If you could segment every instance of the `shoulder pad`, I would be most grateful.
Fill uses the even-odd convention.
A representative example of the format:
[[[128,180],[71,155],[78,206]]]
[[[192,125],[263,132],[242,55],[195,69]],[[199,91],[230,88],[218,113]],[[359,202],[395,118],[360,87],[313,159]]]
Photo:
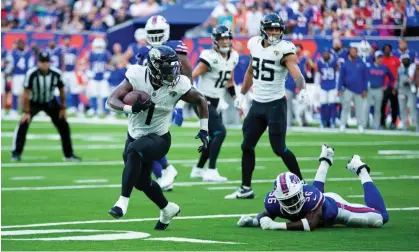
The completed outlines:
[[[248,41],[247,47],[250,51],[257,43],[260,43],[262,39],[260,36],[255,36],[251,38]]]
[[[170,47],[174,50],[177,52],[175,53],[187,55],[188,53],[188,49],[186,45],[185,45],[183,41],[179,40],[170,40],[165,43],[165,45]]]
[[[290,54],[296,54],[296,48],[294,44],[292,42],[284,40],[281,40],[280,43],[279,43],[275,46],[280,49],[283,54],[283,55]]]
[[[126,73],[125,74],[126,77],[133,87],[134,90],[139,90],[141,85],[140,84],[140,83],[144,76],[144,71],[146,67],[145,66],[137,65],[130,65],[127,69]]]
[[[184,75],[180,75],[180,78],[178,83],[175,87],[175,91],[176,89],[178,96],[179,94],[179,99],[182,96],[192,88],[191,82],[189,78],[188,77]]]

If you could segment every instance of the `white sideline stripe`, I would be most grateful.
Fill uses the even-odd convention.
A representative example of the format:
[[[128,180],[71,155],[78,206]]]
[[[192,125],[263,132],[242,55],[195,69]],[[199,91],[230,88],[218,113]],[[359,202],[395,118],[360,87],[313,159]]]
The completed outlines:
[[[409,140],[405,141],[367,141],[363,142],[359,141],[335,142],[326,142],[332,146],[376,146],[399,145],[419,145],[419,141],[413,140]],[[111,144],[107,145],[97,144],[79,144],[74,146],[74,149],[81,150],[90,150],[107,149],[116,150],[114,149],[122,150],[125,146],[122,144]],[[288,147],[316,147],[321,146],[325,142],[293,142],[291,141],[286,143]],[[25,147],[25,150],[61,150],[61,146],[32,145]],[[173,143],[170,148],[194,148],[199,144],[195,143]],[[239,148],[242,142],[223,142],[223,148]],[[270,142],[261,142],[257,144],[257,147],[267,147],[271,148]],[[2,151],[10,151],[13,149],[9,146],[2,146]],[[106,137],[102,137],[102,140],[91,140],[94,141],[107,141],[110,139]],[[100,137],[90,137],[96,139],[100,139]],[[86,137],[81,137],[81,139],[86,139]],[[59,137],[57,134],[57,140]]]
[[[415,154],[415,155],[419,154],[419,150],[379,150],[378,153],[380,155],[400,155],[407,154],[407,155],[411,154]]]
[[[72,182],[77,183],[105,183],[109,181],[108,179],[85,179],[83,180],[75,180]]]
[[[223,187],[207,187],[207,190],[232,190],[237,189],[237,186],[227,186]]]
[[[108,220],[101,220],[79,221],[64,222],[48,223],[29,224],[17,225],[10,225],[2,226],[1,229],[21,228],[40,227],[60,226],[65,225],[93,224],[100,223],[118,223],[141,222],[152,221],[156,221],[160,218],[137,218],[135,219],[130,219]],[[190,216],[178,216],[173,219],[179,220],[202,219],[210,219],[227,218],[240,217],[243,215],[255,216],[259,213],[244,213],[240,214],[224,214],[212,215]],[[414,211],[419,210],[419,207],[408,207],[404,208],[387,208],[387,211]]]
[[[104,134],[100,135],[94,135],[82,134],[84,135],[76,134],[72,135],[72,139],[76,139],[84,141],[109,142],[113,142],[118,141],[118,138],[116,138],[109,136]],[[61,140],[60,135],[58,134],[27,134],[26,138],[30,140],[43,140],[57,141]],[[2,132],[1,138],[13,138],[14,136],[14,132]]]
[[[103,185],[79,185],[57,186],[29,187],[5,187],[1,188],[1,191],[32,191],[55,190],[82,189],[108,188],[119,188],[122,186],[119,184],[107,184]],[[221,182],[175,182],[173,186],[184,187],[196,186],[205,185],[216,185],[237,184],[237,187],[242,181],[240,180],[231,180],[233,181]],[[415,180],[419,179],[419,176],[400,175],[400,176],[374,177],[373,180]],[[332,182],[353,181],[357,181],[360,179],[357,177],[350,177],[345,178],[327,178],[327,182]],[[261,179],[259,180],[252,180],[252,183],[273,183],[273,179]],[[306,179],[307,183],[313,181],[313,179]]]
[[[200,243],[203,244],[209,243],[210,244],[244,244],[246,243],[234,242],[227,242],[208,240],[204,240],[188,238],[172,237],[157,237],[155,238],[146,238],[145,240],[163,241],[180,242]]]
[[[11,177],[10,180],[20,180],[18,181],[25,180],[41,180],[45,178],[44,176],[27,176],[25,177]]]
[[[23,163],[20,162],[16,163],[1,163],[2,168],[11,167],[56,167],[60,168],[64,166],[83,166],[87,165],[92,166],[102,166],[123,165],[123,160],[119,161],[90,161],[74,162],[45,162]],[[368,156],[364,158],[366,159],[392,160],[407,159],[419,159],[419,155],[400,155],[396,156]],[[170,164],[196,164],[197,160],[195,159],[186,159],[182,160],[170,160]],[[222,163],[234,163],[241,162],[241,158],[225,158],[223,159],[218,159],[217,162]],[[281,158],[256,158],[256,162],[279,162]],[[298,162],[305,161],[311,161],[318,160],[318,157],[297,157]],[[347,161],[351,158],[347,157],[335,157],[334,160],[343,160]]]
[[[365,196],[363,195],[348,195],[345,197],[350,198],[362,198]]]
[[[69,117],[68,122],[72,124],[86,124],[93,125],[91,124],[108,125],[120,125],[127,126],[127,119],[101,118],[85,118]],[[328,134],[333,133],[341,134],[338,129],[323,129],[321,130],[317,127],[291,127],[286,131],[291,132],[296,132]],[[367,129],[361,134],[368,135],[390,135],[419,136],[419,133],[393,130],[371,130]],[[194,122],[184,122],[181,127],[188,128],[199,128],[199,122],[198,121]],[[50,122],[50,118],[46,116],[38,116],[34,118],[34,122]],[[7,115],[1,121],[18,121],[21,117],[11,117]],[[360,134],[357,129],[347,129],[344,134],[354,134],[358,135]],[[241,129],[242,125],[230,125],[226,127],[229,129]]]

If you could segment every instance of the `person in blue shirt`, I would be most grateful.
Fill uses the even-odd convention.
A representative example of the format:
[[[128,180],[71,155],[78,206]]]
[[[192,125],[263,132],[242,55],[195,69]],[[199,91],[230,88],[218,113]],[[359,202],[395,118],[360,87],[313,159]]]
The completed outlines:
[[[151,46],[147,44],[147,34],[145,29],[143,28],[139,28],[135,31],[134,36],[136,42],[130,44],[127,49],[125,53],[126,57],[129,59],[129,63],[132,64],[137,64],[139,60],[142,64],[144,64],[147,57],[148,52],[151,48]],[[141,55],[142,59],[140,60],[138,59],[138,55]]]
[[[332,55],[335,60],[337,59],[339,63],[340,64],[344,63],[348,58],[348,50],[345,48],[343,48],[341,41],[339,38],[335,38],[334,40],[333,38],[332,44],[333,48],[330,50]]]
[[[63,60],[62,68],[63,72],[62,77],[64,85],[65,85],[66,91],[69,95],[68,101],[67,103],[69,107],[68,112],[70,114],[78,112],[81,113],[79,110],[80,98],[79,96],[82,89],[78,82],[76,74],[76,66],[78,53],[77,48],[71,46],[71,36],[66,34],[63,38],[62,56]]]
[[[62,48],[58,46],[56,46],[56,44],[55,40],[50,40],[46,49],[46,53],[47,51],[50,56],[51,63],[51,67],[52,66],[56,68],[62,70],[63,60]]]
[[[29,50],[27,50],[25,45],[26,43],[23,39],[19,39],[16,44],[16,48],[9,52],[7,59],[8,63],[5,71],[8,77],[10,74],[12,77],[12,85],[11,89],[13,97],[12,98],[12,108],[10,112],[9,110],[9,115],[13,116],[17,116],[18,112],[17,113],[18,108],[22,105],[19,97],[23,94],[24,86],[25,75],[29,68],[34,67],[34,62],[32,56],[32,52]]]
[[[368,78],[369,86],[367,99],[367,103],[368,107],[366,110],[366,120],[368,120],[369,114],[369,107],[373,105],[373,121],[372,125],[374,129],[379,129],[380,126],[381,110],[380,110],[383,98],[383,93],[387,86],[391,84],[394,80],[394,76],[388,68],[388,67],[382,64],[382,60],[383,54],[381,51],[376,51],[374,55],[375,59],[374,63],[369,66],[368,71]],[[388,78],[387,84],[385,81],[387,76]]]
[[[340,131],[344,133],[350,112],[352,99],[354,101],[358,127],[358,132],[363,133],[365,125],[364,119],[365,101],[367,96],[367,92],[368,70],[366,65],[358,56],[358,49],[352,46],[349,50],[349,58],[341,65],[340,70],[338,86],[338,94],[341,98],[342,108]]]
[[[398,57],[399,59],[402,55],[406,54],[409,55],[411,63],[412,62],[414,62],[416,57],[416,53],[415,52],[408,49],[408,43],[406,39],[402,38],[399,40],[398,49],[393,50],[392,55]]]
[[[294,24],[293,31],[293,38],[296,39],[303,39],[303,37],[308,35],[308,25],[311,20],[311,16],[310,16],[308,11],[304,9],[304,4],[300,3],[297,12],[295,12],[292,18],[292,23]]]
[[[406,3],[404,17],[404,27],[405,31],[404,36],[419,36],[419,2],[416,0],[407,0]]]
[[[110,93],[110,89],[109,84],[107,80],[107,75],[108,64],[110,63],[111,57],[110,53],[106,49],[106,41],[102,38],[95,38],[92,43],[93,50],[88,57],[90,67],[89,68],[88,75],[89,81],[87,89],[87,93],[90,100],[90,105],[91,107],[88,112],[89,115],[98,115],[98,98],[102,99],[101,100],[101,111],[106,114],[110,111],[107,109],[105,104]]]
[[[275,10],[283,20],[285,23],[290,22],[288,21],[294,17],[294,12],[292,8],[288,6],[287,1],[288,0],[280,0],[280,3],[276,10]]]
[[[346,166],[346,169],[358,176],[363,186],[365,205],[350,203],[337,194],[331,192],[325,193],[324,188],[328,169],[332,166],[334,157],[334,149],[326,145],[323,145],[319,159],[320,164],[315,177],[313,184],[305,184],[294,174],[290,172],[281,173],[274,182],[274,189],[266,195],[264,203],[265,209],[254,218],[247,216],[242,216],[237,224],[240,227],[260,227],[264,230],[312,231],[319,227],[331,227],[337,225],[343,225],[347,227],[366,227],[377,228],[381,227],[389,221],[389,216],[382,196],[378,189],[370,177],[370,167],[362,161],[358,155],[353,155]],[[278,217],[284,219],[291,221],[289,222],[279,222],[273,221]]]
[[[8,63],[7,58],[7,53],[6,49],[2,47],[1,50],[1,102],[2,100],[1,107],[1,115],[2,117],[5,113],[5,109],[4,111],[5,106],[6,94],[6,77],[5,73],[6,67]]]
[[[322,58],[316,62],[317,70],[314,83],[320,85],[320,101],[321,127],[328,127],[335,128],[335,124],[337,109],[337,92],[336,87],[337,81],[338,63],[336,59],[332,59],[330,51],[326,49],[323,53]]]

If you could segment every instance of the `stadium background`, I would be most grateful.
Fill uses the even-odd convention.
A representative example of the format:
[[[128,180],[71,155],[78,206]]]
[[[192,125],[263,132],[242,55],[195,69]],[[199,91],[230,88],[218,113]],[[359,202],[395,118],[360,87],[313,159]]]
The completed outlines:
[[[9,161],[13,132],[17,123],[16,118],[2,120],[1,132],[2,176],[2,244],[4,250],[102,250],[236,250],[354,250],[418,250],[417,237],[419,229],[417,212],[419,208],[418,190],[419,142],[417,135],[398,131],[386,132],[372,132],[362,135],[350,130],[344,135],[330,129],[320,134],[317,129],[290,129],[286,142],[293,150],[301,164],[303,174],[310,183],[318,164],[317,160],[321,144],[327,142],[336,148],[336,160],[328,175],[327,191],[337,192],[352,202],[362,203],[362,188],[356,178],[343,169],[347,161],[356,150],[373,169],[373,178],[383,195],[390,212],[390,222],[380,230],[362,229],[334,229],[320,230],[310,233],[283,233],[267,232],[257,229],[240,229],[235,226],[240,214],[256,213],[261,211],[264,194],[272,188],[272,181],[285,167],[271,151],[267,135],[263,135],[256,149],[258,160],[253,184],[258,198],[252,201],[224,201],[223,196],[240,184],[240,143],[242,139],[240,130],[230,128],[220,156],[219,169],[230,181],[226,184],[211,184],[189,180],[190,169],[197,159],[195,133],[196,123],[188,123],[181,128],[172,127],[173,145],[168,158],[179,171],[174,191],[168,194],[169,199],[178,203],[182,208],[183,217],[173,222],[168,232],[161,233],[151,230],[158,210],[141,194],[135,191],[126,222],[116,222],[109,219],[106,212],[120,191],[121,153],[126,134],[126,120],[119,121],[69,118],[76,153],[80,153],[84,161],[80,163],[66,163],[62,161],[59,139],[53,126],[39,118],[35,119],[28,133],[28,143],[21,163],[13,163]],[[210,0],[178,0],[176,4],[163,4],[164,10],[158,14],[165,15],[171,25],[171,39],[182,39],[188,46],[190,60],[194,66],[201,50],[211,47],[210,37],[183,38],[186,30],[205,22],[218,2]],[[59,29],[46,28],[38,32],[28,28],[28,22],[21,22],[28,17],[12,10],[13,1],[2,1],[2,22],[1,43],[9,51],[17,39],[25,38],[28,46],[36,44],[45,49],[50,39],[60,44],[62,37],[68,33]],[[82,57],[91,50],[91,41],[96,37],[103,37],[107,39],[110,52],[115,41],[122,44],[124,51],[130,43],[135,42],[133,34],[136,29],[144,26],[147,16],[127,20],[110,28],[107,32],[73,31],[72,42],[80,51],[81,76],[86,66]],[[126,230],[150,233],[152,239],[115,240],[98,242],[93,240],[72,241],[59,238],[74,236],[87,237],[86,232],[105,234],[116,230],[122,232]],[[320,50],[332,47],[332,37],[318,33],[318,36],[309,35],[300,40],[293,40],[289,34],[285,38],[302,45],[310,54],[310,58],[316,59]],[[345,47],[364,38],[380,47],[389,42],[396,50],[399,37],[385,36],[352,36],[340,38]],[[408,38],[409,50],[419,51],[419,38]],[[50,1],[31,1],[31,4],[46,10]],[[50,15],[47,11],[29,15],[35,20]],[[248,37],[237,34],[235,40],[245,45]],[[115,1],[125,3],[129,9],[129,1]],[[243,1],[250,6],[255,1]],[[176,237],[183,240],[173,243]],[[68,1],[68,6],[77,1]]]

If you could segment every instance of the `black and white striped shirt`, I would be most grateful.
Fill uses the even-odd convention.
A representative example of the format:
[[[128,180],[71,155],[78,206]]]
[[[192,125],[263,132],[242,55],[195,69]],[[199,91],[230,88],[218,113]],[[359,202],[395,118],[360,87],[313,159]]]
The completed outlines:
[[[41,73],[38,67],[33,68],[29,69],[26,75],[24,83],[24,88],[31,90],[30,98],[31,102],[40,103],[47,103],[54,99],[54,92],[55,88],[62,88],[63,86],[61,70],[51,66],[46,74]]]

